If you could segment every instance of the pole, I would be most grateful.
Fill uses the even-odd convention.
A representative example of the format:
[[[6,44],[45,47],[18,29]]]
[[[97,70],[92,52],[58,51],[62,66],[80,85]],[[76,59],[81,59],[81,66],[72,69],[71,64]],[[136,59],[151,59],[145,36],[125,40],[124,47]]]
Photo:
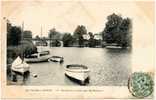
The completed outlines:
[[[42,24],[41,27],[41,46],[42,46],[42,41],[43,43],[42,38]],[[42,47],[41,47],[41,51],[42,51]]]
[[[41,38],[42,36],[42,24],[41,26]]]
[[[22,60],[23,62],[24,60],[24,47],[22,43],[24,39],[23,35],[24,37],[23,32],[24,34],[24,20],[22,23],[21,36],[21,40],[22,52],[22,58],[21,56]]]

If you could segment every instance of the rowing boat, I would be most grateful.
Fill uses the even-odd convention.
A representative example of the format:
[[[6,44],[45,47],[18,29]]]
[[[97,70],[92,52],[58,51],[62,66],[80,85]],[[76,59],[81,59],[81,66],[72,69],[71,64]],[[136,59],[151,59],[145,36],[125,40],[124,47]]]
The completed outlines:
[[[89,73],[90,71],[88,67],[84,65],[74,64],[70,64],[72,65],[67,65],[65,69],[65,74],[69,77],[73,78],[80,81],[82,84],[86,82],[84,81],[89,78]]]
[[[60,63],[64,61],[64,58],[59,56],[53,56],[49,58],[48,61],[59,62],[60,62]]]

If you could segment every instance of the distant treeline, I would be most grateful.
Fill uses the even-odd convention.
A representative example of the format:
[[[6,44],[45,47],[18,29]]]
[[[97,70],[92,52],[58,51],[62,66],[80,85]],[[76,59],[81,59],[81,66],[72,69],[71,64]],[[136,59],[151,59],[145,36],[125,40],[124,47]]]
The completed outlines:
[[[38,35],[34,38],[38,40],[39,40],[38,44],[42,43],[46,43],[44,44],[47,45],[46,39],[47,39],[51,40],[50,45],[51,46],[60,46],[60,42],[58,41],[63,41],[63,46],[66,47],[76,46],[83,47],[93,47],[105,45],[116,44],[124,48],[129,47],[131,47],[131,43],[132,35],[131,36],[132,30],[132,23],[130,18],[124,18],[121,16],[114,13],[107,17],[107,21],[103,30],[98,33],[88,32],[87,31],[86,27],[83,25],[78,25],[73,33],[67,33],[69,32],[63,33],[62,33],[53,28],[49,30],[48,37],[39,37]],[[21,41],[27,40],[32,43],[31,41],[32,39],[32,32],[29,30],[23,30],[23,33],[21,27],[16,26],[12,26],[11,23],[8,23],[7,26],[7,45],[10,46],[16,46],[21,44],[22,43]]]
[[[87,30],[85,26],[83,25],[78,25],[74,32],[72,33],[61,33],[59,32],[54,28],[49,31],[49,33],[48,37],[42,37],[42,38],[37,35],[36,38],[37,39],[41,39],[43,40],[47,38],[51,40],[52,40],[50,45],[53,46],[60,46],[59,40],[63,41],[64,46],[67,47],[75,46],[84,47],[90,47],[103,46],[107,45],[116,44],[116,45],[124,48],[129,47],[131,47],[131,43],[132,35],[131,36],[132,30],[132,23],[130,18],[121,18],[123,17],[114,13],[107,17],[107,21],[104,28],[101,32],[97,33],[87,32]]]

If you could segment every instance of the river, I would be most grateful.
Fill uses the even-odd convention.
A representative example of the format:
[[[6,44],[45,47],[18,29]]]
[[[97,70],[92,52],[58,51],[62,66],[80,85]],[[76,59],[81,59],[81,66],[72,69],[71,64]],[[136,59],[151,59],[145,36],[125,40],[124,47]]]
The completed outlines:
[[[30,64],[30,73],[28,77],[24,83],[24,85],[36,86],[37,85],[80,85],[68,79],[69,78],[64,75],[64,67],[68,64],[82,64],[88,66],[90,70],[90,80],[88,85],[91,86],[120,86],[127,85],[128,77],[131,72],[131,51],[129,50],[114,49],[98,48],[89,48],[65,47],[53,47],[49,48],[51,55],[63,56],[64,58],[64,63],[62,64],[52,62],[34,63]],[[37,75],[37,78],[33,77],[33,73]]]

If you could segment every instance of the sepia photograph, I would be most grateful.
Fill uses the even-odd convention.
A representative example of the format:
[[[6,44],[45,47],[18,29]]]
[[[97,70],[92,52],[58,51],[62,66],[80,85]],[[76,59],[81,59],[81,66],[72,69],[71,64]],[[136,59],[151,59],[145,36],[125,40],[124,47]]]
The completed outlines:
[[[25,3],[25,6],[21,10],[24,18],[18,18],[22,15],[16,15],[8,18],[4,16],[4,20],[6,20],[7,26],[7,84],[10,85],[93,85],[98,86],[107,85],[118,86],[127,85],[127,80],[129,75],[131,71],[131,54],[132,22],[130,17],[122,15],[122,13],[112,12],[104,13],[103,17],[100,19],[92,16],[88,9],[85,5],[80,2],[76,3],[64,2],[46,2],[42,4],[34,3]],[[58,12],[53,12],[54,8],[56,9],[60,7],[61,4],[63,8],[57,11]],[[88,7],[92,7],[92,3],[88,3]],[[14,5],[19,2],[10,2]],[[106,7],[104,6],[103,8],[99,7],[99,8],[104,10]],[[98,20],[98,23],[95,23],[94,20]],[[66,6],[66,10],[64,9]],[[66,13],[65,15],[62,13]]]
[[[88,89],[95,86],[98,87],[110,87],[112,92],[114,88],[117,94],[118,88],[120,93],[124,93],[121,97],[131,98],[131,96],[142,97],[146,97],[152,94],[153,90],[153,79],[154,71],[153,73],[154,62],[153,58],[154,50],[153,44],[154,26],[154,6],[153,2],[146,2],[132,1],[134,2],[126,1],[79,1],[81,0],[73,1],[52,1],[34,0],[22,1],[24,0],[16,1],[11,1],[2,1],[2,15],[3,29],[5,33],[2,38],[6,41],[1,43],[6,47],[3,53],[5,57],[4,61],[6,65],[4,72],[5,78],[5,86],[26,86],[24,89],[35,86],[41,87],[48,86],[61,86],[69,88],[75,86],[75,88],[86,88]],[[110,95],[106,98],[111,98],[110,92],[106,92],[110,89],[101,89]],[[125,95],[132,92],[132,95]]]

